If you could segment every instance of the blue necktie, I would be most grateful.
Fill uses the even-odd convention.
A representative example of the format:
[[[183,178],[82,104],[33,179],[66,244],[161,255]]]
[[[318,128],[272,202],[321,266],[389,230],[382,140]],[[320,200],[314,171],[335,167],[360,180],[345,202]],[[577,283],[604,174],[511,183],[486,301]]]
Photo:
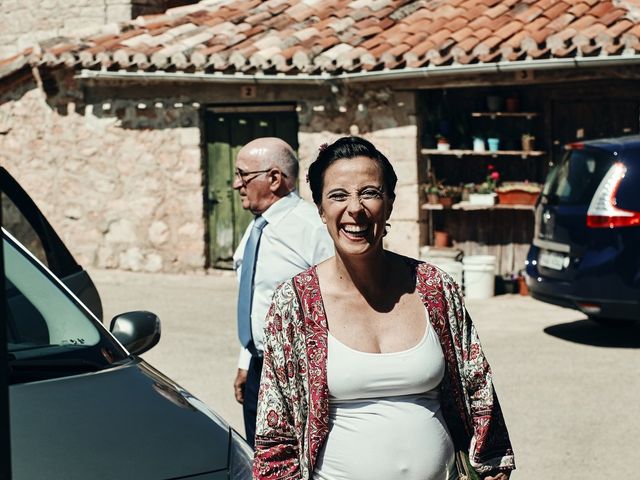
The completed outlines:
[[[253,355],[257,353],[253,342],[251,324],[251,313],[253,293],[255,267],[261,234],[267,222],[262,216],[256,217],[247,242],[245,246],[242,264],[237,310],[238,333],[241,344],[250,350]]]

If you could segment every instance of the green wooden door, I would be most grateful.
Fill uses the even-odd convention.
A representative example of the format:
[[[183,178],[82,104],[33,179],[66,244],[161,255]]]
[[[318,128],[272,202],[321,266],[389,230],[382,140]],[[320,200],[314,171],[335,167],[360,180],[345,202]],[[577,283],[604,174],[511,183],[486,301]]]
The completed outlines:
[[[209,265],[219,268],[232,268],[232,255],[253,215],[243,209],[238,195],[233,189],[235,157],[243,145],[258,137],[273,136],[281,138],[297,149],[297,119],[295,111],[291,111],[234,113],[210,111],[205,114],[205,136],[207,155],[208,182],[206,196],[206,206],[208,218],[209,248]]]

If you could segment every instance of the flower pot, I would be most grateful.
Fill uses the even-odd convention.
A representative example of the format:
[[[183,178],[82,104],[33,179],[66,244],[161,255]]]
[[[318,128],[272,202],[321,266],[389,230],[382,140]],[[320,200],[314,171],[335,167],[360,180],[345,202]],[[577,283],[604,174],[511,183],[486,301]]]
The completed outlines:
[[[524,276],[519,276],[518,279],[519,294],[523,296],[525,296],[529,295],[528,287]]]
[[[428,193],[427,196],[427,202],[430,204],[438,204],[440,203],[439,199],[439,195],[436,193]]]
[[[494,193],[488,193],[484,194],[480,193],[469,193],[469,203],[475,205],[493,205],[496,203],[496,199],[497,195]]]
[[[498,191],[498,198],[500,204],[510,204],[533,205],[536,203],[539,193],[525,191],[523,190],[509,190],[504,192]]]
[[[439,202],[443,207],[444,208],[451,208],[454,202],[454,201],[453,197],[446,196],[443,196],[439,197]]]
[[[487,141],[489,151],[490,151],[494,152],[499,150],[500,139],[496,138],[488,138]]]
[[[437,145],[437,150],[440,151],[446,151],[450,150],[450,144],[445,142],[438,142]]]
[[[534,149],[534,142],[535,138],[531,136],[523,135],[521,139],[522,146],[522,150],[525,151],[530,151]]]
[[[485,152],[485,143],[483,139],[481,138],[474,138],[473,143],[473,151],[476,152]]]
[[[447,247],[449,244],[449,236],[448,232],[444,231],[435,231],[434,234],[434,246],[437,247]]]
[[[508,97],[505,102],[505,107],[507,111],[508,112],[512,112],[510,113],[517,112],[519,109],[519,100],[517,97],[513,96],[512,97]]]
[[[503,109],[503,101],[502,97],[495,95],[491,95],[487,97],[487,107],[490,112],[497,112]]]

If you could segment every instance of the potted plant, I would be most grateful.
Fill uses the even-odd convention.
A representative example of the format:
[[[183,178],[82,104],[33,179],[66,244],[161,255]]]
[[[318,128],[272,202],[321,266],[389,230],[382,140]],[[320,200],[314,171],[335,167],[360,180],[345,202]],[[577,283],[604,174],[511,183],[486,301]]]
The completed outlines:
[[[473,151],[476,152],[481,152],[481,153],[486,151],[485,144],[485,142],[483,138],[478,136],[474,136],[473,139]]]
[[[427,199],[427,203],[432,204],[439,204],[439,197],[440,189],[437,184],[428,183],[423,185],[423,190]]]
[[[446,151],[450,150],[450,145],[447,139],[447,138],[442,135],[438,134],[439,135],[436,135],[437,142],[436,149],[442,151]]]
[[[530,151],[534,149],[534,145],[535,137],[532,135],[528,133],[524,133],[521,138],[522,148],[523,151]]]
[[[432,168],[427,171],[427,182],[422,185],[422,189],[427,199],[427,203],[432,204],[440,204],[439,200],[440,194],[442,190],[442,182],[438,180]]]
[[[469,195],[474,192],[475,192],[475,184],[473,183],[467,183],[461,186],[461,200],[464,201],[469,201]]]
[[[533,182],[523,181],[525,182],[504,182],[501,186],[496,188],[496,192],[498,195],[499,203],[504,204],[513,204],[534,205],[542,189],[541,185]]]
[[[461,195],[461,191],[460,187],[456,186],[449,186],[441,185],[439,195],[439,203],[445,208],[451,208],[453,204],[459,201]]]
[[[500,174],[491,163],[487,168],[487,174],[484,182],[475,186],[475,192],[469,194],[469,203],[477,205],[495,205],[497,195],[495,191],[500,178]]]

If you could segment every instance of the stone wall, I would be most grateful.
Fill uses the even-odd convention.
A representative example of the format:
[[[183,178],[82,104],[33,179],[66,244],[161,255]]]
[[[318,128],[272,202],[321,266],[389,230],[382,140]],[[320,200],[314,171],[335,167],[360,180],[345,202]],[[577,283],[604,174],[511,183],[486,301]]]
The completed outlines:
[[[157,271],[178,272],[201,270],[205,267],[202,158],[198,105],[160,99],[143,103],[121,100],[106,101],[93,105],[82,105],[79,92],[68,89],[64,98],[49,98],[32,82],[19,91],[14,91],[0,103],[0,117],[3,127],[0,136],[0,161],[33,198],[79,262],[86,266],[153,272]]]
[[[172,6],[195,2],[168,0],[1,0],[0,5],[0,58],[8,57],[34,43],[58,36],[79,35],[89,30],[109,23],[130,20],[141,14],[148,14],[161,12]]]
[[[368,87],[370,88],[349,88],[342,92],[337,92],[332,102],[301,102],[299,144],[302,178],[300,184],[301,195],[310,200],[312,195],[303,177],[310,163],[315,159],[320,145],[334,141],[344,135],[358,135],[369,140],[387,156],[394,167],[398,178],[394,208],[389,222],[391,226],[385,241],[385,247],[397,252],[415,257],[419,256],[420,230],[418,204],[418,174],[417,167],[418,135],[415,111],[415,95],[411,92],[395,92],[386,88]]]
[[[237,104],[237,85],[221,85],[217,88],[176,84],[99,87],[77,84],[72,71],[62,70],[35,72],[33,78],[19,88],[8,88],[0,96],[0,161],[32,196],[79,262],[86,266],[154,272],[202,271],[206,266],[207,241],[204,197],[205,165],[201,141],[203,128],[201,115],[204,105]],[[388,249],[414,256],[418,256],[419,238],[417,179],[417,135],[414,94],[377,86],[359,86],[352,88],[312,88],[286,89],[276,86],[264,90],[263,102],[297,101],[299,121],[299,150],[301,161],[300,189],[303,196],[311,199],[305,179],[307,167],[316,156],[318,146],[344,135],[355,134],[369,139],[389,157],[399,177],[390,231],[385,240]]]

